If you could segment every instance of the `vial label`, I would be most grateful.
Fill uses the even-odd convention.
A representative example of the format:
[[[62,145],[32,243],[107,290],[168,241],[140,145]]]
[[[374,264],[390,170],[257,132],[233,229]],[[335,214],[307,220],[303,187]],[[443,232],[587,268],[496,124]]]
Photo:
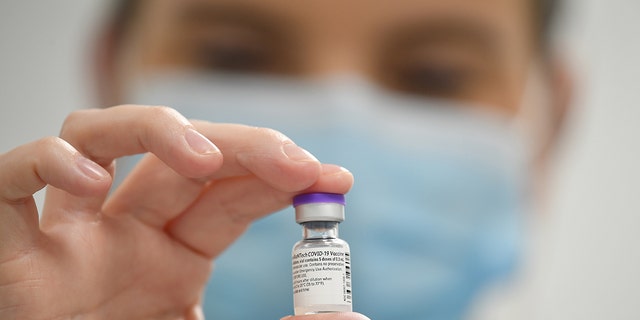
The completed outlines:
[[[293,252],[292,262],[294,307],[296,315],[329,312],[347,312],[352,310],[351,275],[350,256],[348,248],[327,247],[329,248],[313,248],[299,249]]]

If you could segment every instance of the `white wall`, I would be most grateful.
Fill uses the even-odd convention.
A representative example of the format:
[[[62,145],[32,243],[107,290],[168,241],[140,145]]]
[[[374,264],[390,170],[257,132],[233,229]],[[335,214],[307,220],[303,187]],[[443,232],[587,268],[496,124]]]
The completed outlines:
[[[94,22],[100,13],[104,1],[96,0],[66,0],[46,1],[24,0],[5,0],[0,2],[0,153],[17,145],[47,135],[56,135],[65,116],[70,110],[90,106],[90,88],[85,80],[88,40],[94,30]]]
[[[553,194],[548,212],[537,221],[530,266],[526,270],[522,296],[527,301],[514,304],[518,310],[501,314],[516,314],[539,319],[640,319],[640,251],[637,247],[640,241],[640,107],[640,65],[640,21],[635,17],[640,11],[640,2],[633,0],[574,0],[569,16],[571,40],[568,44],[578,79],[577,109],[569,124],[563,150],[559,154],[550,189]],[[87,84],[87,42],[93,34],[96,22],[104,10],[105,0],[60,0],[54,1],[4,0],[0,5],[0,152],[46,135],[56,135],[65,115],[71,110],[92,105],[91,89]],[[499,315],[503,309],[494,307],[486,313]]]
[[[640,319],[640,230],[640,21],[637,16],[640,11],[640,2],[633,0],[573,0],[572,4],[577,13],[571,32],[574,37],[572,48],[575,66],[583,69],[578,74],[578,94],[577,109],[568,129],[564,150],[559,159],[552,191],[555,196],[552,201],[548,219],[549,223],[541,259],[546,265],[540,269],[538,292],[540,319]]]
[[[500,288],[488,296],[478,310],[476,319],[533,319],[556,320],[640,319],[640,249],[640,168],[640,67],[640,21],[636,18],[640,10],[640,2],[633,0],[569,0],[559,40],[575,73],[576,87],[576,99],[573,114],[569,121],[550,179],[548,190],[551,196],[546,204],[547,210],[532,220],[531,248],[521,277],[511,286]]]

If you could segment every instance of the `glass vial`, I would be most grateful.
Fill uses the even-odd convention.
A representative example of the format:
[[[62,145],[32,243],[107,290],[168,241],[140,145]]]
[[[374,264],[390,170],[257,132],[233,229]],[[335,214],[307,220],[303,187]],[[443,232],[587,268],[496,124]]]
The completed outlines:
[[[296,222],[303,226],[303,239],[295,244],[292,251],[293,291],[295,315],[352,311],[351,272],[349,245],[343,240],[338,238],[338,224],[344,220],[345,216],[344,212],[345,198],[343,194],[319,193],[308,193],[294,197],[293,204],[296,214]]]

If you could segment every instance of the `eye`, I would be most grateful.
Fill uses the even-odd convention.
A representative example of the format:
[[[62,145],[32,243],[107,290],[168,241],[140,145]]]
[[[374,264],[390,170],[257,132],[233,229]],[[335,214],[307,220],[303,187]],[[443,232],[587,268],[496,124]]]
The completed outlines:
[[[468,87],[471,79],[470,72],[463,67],[444,64],[432,63],[427,64],[421,63],[411,63],[398,65],[394,69],[390,71],[389,80],[389,84],[393,89],[408,93],[441,98],[454,98],[463,95]]]
[[[200,66],[207,70],[225,72],[237,72],[241,73],[266,72],[273,67],[272,55],[269,49],[263,44],[256,40],[237,38],[237,39],[226,37],[225,38],[211,39],[206,40],[199,47],[196,58]]]
[[[464,46],[446,42],[425,44],[418,42],[403,45],[389,46],[384,50],[378,65],[378,76],[382,83],[391,89],[399,92],[435,98],[459,100],[468,100],[482,83],[486,75],[482,71],[487,69],[483,66],[484,58],[475,51]]]
[[[288,67],[286,63],[291,60],[282,58],[289,50],[280,39],[263,28],[259,28],[247,23],[229,22],[208,23],[190,33],[192,53],[191,58],[194,65],[200,69],[217,72],[248,73],[282,73]]]

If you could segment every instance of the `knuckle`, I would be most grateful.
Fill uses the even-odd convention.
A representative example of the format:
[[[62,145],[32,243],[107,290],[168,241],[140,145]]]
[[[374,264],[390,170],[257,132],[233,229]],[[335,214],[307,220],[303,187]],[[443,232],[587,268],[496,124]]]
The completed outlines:
[[[42,173],[48,171],[41,168],[51,167],[51,163],[60,163],[61,159],[68,159],[76,151],[67,142],[60,138],[52,136],[49,136],[18,147],[12,150],[8,153],[0,157],[0,183],[4,188],[0,194],[0,201],[12,204],[25,204],[33,193],[43,187],[46,183],[43,177]]]
[[[40,139],[34,142],[34,146],[35,150],[40,150],[45,152],[52,151],[59,148],[67,145],[66,141],[61,138],[53,136],[49,136]]]
[[[170,107],[164,106],[147,106],[145,112],[145,118],[142,124],[142,134],[147,135],[151,134],[160,128],[166,128],[175,127],[176,122],[182,125],[189,125],[189,123],[179,112],[174,109]]]
[[[282,133],[281,132],[271,128],[263,127],[253,127],[252,129],[254,134],[258,137],[263,137],[271,140],[275,140],[281,142],[287,141],[290,140],[287,136]]]
[[[205,120],[197,119],[189,118],[191,119],[188,119],[191,124],[195,126],[197,130],[205,129],[206,128],[213,125],[213,123]]]
[[[26,157],[34,162],[47,161],[51,159],[51,157],[59,157],[63,154],[73,154],[77,152],[68,142],[61,138],[53,136],[49,136],[40,139],[34,142],[31,147],[27,152],[28,156]]]
[[[149,106],[148,109],[149,116],[155,119],[160,120],[174,120],[178,117],[181,117],[180,113],[174,109],[170,107],[166,106]]]
[[[5,169],[14,166],[12,165],[18,161],[24,163],[28,163],[33,162],[33,160],[37,158],[37,153],[50,147],[51,143],[55,143],[55,137],[45,137],[27,144],[22,145],[18,146],[7,152],[0,155],[0,169]],[[6,170],[0,170],[0,176],[9,172]]]
[[[60,133],[61,137],[69,136],[77,126],[78,123],[82,123],[86,117],[90,110],[79,110],[69,113],[63,122]]]
[[[140,124],[140,129],[139,133],[143,141],[149,140],[159,128],[164,128],[162,129],[174,127],[171,125],[184,119],[175,109],[165,106],[146,106],[146,110],[144,112],[144,118]]]

